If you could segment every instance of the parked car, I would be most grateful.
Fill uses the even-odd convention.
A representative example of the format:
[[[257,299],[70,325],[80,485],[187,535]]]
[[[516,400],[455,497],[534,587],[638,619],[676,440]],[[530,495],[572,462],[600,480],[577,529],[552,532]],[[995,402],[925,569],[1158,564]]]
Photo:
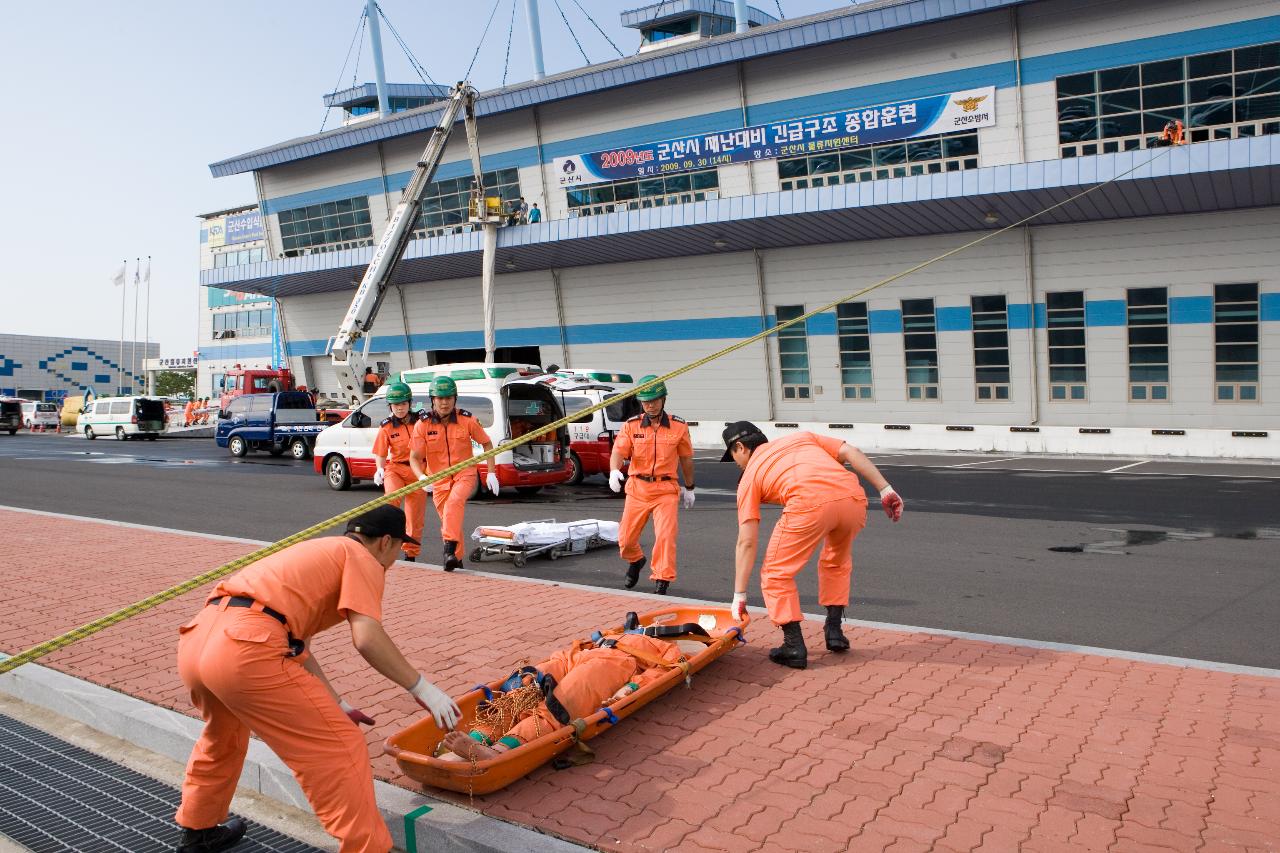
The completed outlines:
[[[0,399],[0,431],[7,431],[11,435],[15,435],[22,425],[22,399]]]
[[[97,398],[82,410],[76,427],[89,439],[112,434],[119,440],[126,440],[136,437],[154,440],[165,430],[165,414],[163,401],[157,398],[132,396]]]
[[[60,419],[57,404],[49,402],[24,401],[22,405],[23,425],[27,430],[38,429],[52,429],[56,431],[60,425]]]
[[[571,423],[569,427],[571,474],[569,482],[575,484],[580,483],[584,477],[609,473],[609,463],[615,437],[627,419],[643,411],[634,397],[628,397]],[[563,411],[571,415],[616,395],[620,389],[614,386],[575,378],[559,378],[546,384],[556,393]]]
[[[311,396],[306,392],[289,391],[276,393],[240,395],[230,400],[227,408],[219,412],[219,419],[215,429],[215,440],[218,446],[227,448],[233,457],[242,457],[255,450],[263,450],[276,457],[288,451],[294,459],[305,459],[311,454],[317,437],[326,425],[320,421]]]
[[[458,406],[473,413],[495,445],[534,431],[563,417],[557,397],[546,385],[527,378],[542,372],[536,366],[519,364],[483,364],[463,363],[406,371],[400,377],[414,390],[413,409],[427,410],[430,406],[428,383],[437,375],[452,376],[459,386]],[[389,415],[384,385],[377,394],[341,422],[325,429],[316,442],[314,458],[315,472],[324,475],[329,486],[336,490],[346,490],[353,484],[373,477],[376,467],[371,449],[381,422]],[[500,485],[529,496],[545,486],[566,482],[572,474],[567,430],[563,429],[493,458]],[[487,475],[488,463],[479,463],[477,490]]]

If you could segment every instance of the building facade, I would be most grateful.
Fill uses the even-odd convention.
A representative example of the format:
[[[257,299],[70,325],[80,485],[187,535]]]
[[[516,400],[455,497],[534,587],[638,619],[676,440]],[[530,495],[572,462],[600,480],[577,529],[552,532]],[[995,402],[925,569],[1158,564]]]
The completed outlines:
[[[496,284],[499,357],[645,373],[666,371],[986,237],[983,241],[672,381],[674,409],[698,422],[697,438],[712,445],[725,421],[750,417],[783,431],[798,425],[845,432],[862,446],[1280,456],[1280,335],[1280,5],[1272,0],[896,0],[865,4],[648,50],[636,56],[482,94],[477,106],[486,186],[540,205],[543,221],[500,231]],[[288,362],[313,389],[337,390],[324,352],[441,108],[436,103],[213,163],[214,175],[254,172],[262,214],[264,261],[205,269],[201,284],[276,297]],[[451,139],[396,285],[382,307],[370,356],[399,369],[473,356],[481,345],[480,240],[463,215],[471,171],[461,131]],[[1161,148],[1161,136],[1181,121],[1187,144]],[[699,15],[705,2],[661,3],[665,28],[675,6]],[[644,9],[627,20],[644,33]]]
[[[0,334],[0,395],[42,401],[56,401],[66,396],[82,394],[91,387],[98,396],[145,393],[146,379],[143,369],[144,360],[159,356],[159,344],[136,341],[104,340],[61,337]]]

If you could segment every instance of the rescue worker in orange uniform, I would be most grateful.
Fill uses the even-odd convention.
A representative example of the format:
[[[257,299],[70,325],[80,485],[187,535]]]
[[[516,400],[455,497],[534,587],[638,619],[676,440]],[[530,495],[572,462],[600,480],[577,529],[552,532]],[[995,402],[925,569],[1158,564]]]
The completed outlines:
[[[492,448],[492,442],[479,422],[470,412],[457,407],[457,385],[451,377],[437,376],[431,383],[432,410],[421,417],[415,426],[410,462],[414,475],[420,480],[473,456],[472,442],[478,443],[486,451]],[[474,465],[433,484],[433,502],[441,522],[445,571],[452,571],[464,565],[458,550],[463,540],[463,523],[465,504],[476,488],[478,474]],[[485,486],[495,495],[499,495],[500,485],[491,462]]]
[[[671,582],[675,581],[679,506],[689,510],[695,504],[693,451],[688,428],[684,420],[665,412],[667,393],[665,382],[635,394],[645,413],[630,418],[619,433],[611,453],[609,483],[613,492],[619,492],[623,486],[622,462],[629,459],[625,505],[619,528],[620,557],[629,563],[624,588],[634,588],[646,560],[639,543],[640,534],[652,514],[656,526],[650,579],[655,581],[655,593],[666,594]],[[641,385],[656,379],[655,374],[641,378]],[[677,481],[677,467],[683,475],[684,487]]]
[[[842,629],[843,612],[848,603],[852,570],[852,543],[866,523],[867,500],[859,481],[859,475],[879,491],[884,511],[894,523],[901,519],[904,503],[875,465],[858,449],[838,439],[802,431],[771,442],[752,422],[740,421],[729,425],[722,434],[727,449],[721,461],[733,460],[743,471],[737,490],[739,530],[735,555],[735,586],[730,610],[736,615],[744,613],[747,589],[756,558],[761,503],[780,504],[784,509],[770,539],[761,568],[761,589],[770,619],[784,631],[784,645],[769,651],[772,662],[803,670],[807,664],[807,651],[801,631],[802,616],[795,578],[817,548],[823,545],[818,564],[819,603],[826,607],[825,638],[827,650],[842,653],[850,648]]]
[[[195,399],[193,398],[188,400],[184,408],[184,426],[192,426],[194,421]]]
[[[374,484],[382,487],[387,495],[418,480],[410,464],[414,428],[421,414],[412,410],[412,392],[409,385],[399,382],[389,386],[386,399],[391,415],[382,421],[372,450],[377,468],[374,477]],[[411,541],[405,541],[404,560],[414,562],[420,553],[420,541],[424,519],[426,500],[424,490],[418,489],[393,505],[403,507],[406,517],[407,532]]]
[[[459,759],[486,760],[569,724],[573,719],[584,718],[608,702],[619,699],[659,678],[685,658],[675,643],[650,637],[640,633],[625,633],[617,637],[601,638],[599,647],[580,641],[568,649],[555,652],[538,673],[516,673],[528,684],[536,677],[539,684],[547,684],[546,699],[535,708],[522,713],[513,727],[504,733],[473,729],[469,735],[457,730],[444,736],[444,745]]]
[[[354,646],[375,670],[405,689],[447,730],[461,717],[456,704],[408,663],[381,625],[385,573],[409,538],[401,509],[383,505],[349,521],[344,536],[306,540],[253,564],[217,584],[200,613],[179,631],[178,670],[205,725],[188,762],[176,822],[183,828],[178,853],[212,853],[234,846],[244,834],[246,824],[238,818],[224,824],[253,732],[289,766],[325,830],[339,840],[342,853],[387,853],[393,844],[376,804],[367,746],[357,724],[373,725],[374,720],[341,699],[308,649],[313,636],[344,621],[349,623]]]

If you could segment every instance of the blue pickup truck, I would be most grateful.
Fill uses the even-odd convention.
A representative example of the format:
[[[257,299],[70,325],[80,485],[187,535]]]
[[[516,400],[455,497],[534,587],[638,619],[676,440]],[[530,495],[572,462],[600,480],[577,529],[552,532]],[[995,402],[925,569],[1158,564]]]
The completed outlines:
[[[275,457],[289,452],[294,459],[307,459],[311,454],[318,434],[330,425],[321,421],[309,393],[287,392],[241,395],[232,399],[225,410],[220,411],[215,433],[217,446],[228,448],[232,456],[242,457],[255,450],[265,450]]]

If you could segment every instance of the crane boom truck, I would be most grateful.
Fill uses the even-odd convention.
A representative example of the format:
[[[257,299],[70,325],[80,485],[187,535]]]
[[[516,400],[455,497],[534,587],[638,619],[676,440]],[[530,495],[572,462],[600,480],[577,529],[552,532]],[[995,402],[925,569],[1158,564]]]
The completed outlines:
[[[463,80],[453,88],[438,125],[434,130],[386,227],[337,333],[329,342],[328,350],[339,381],[342,396],[353,405],[359,405],[367,395],[363,393],[363,379],[367,366],[372,327],[412,235],[420,211],[422,195],[434,177],[459,114],[463,113],[474,177],[471,193],[470,220],[485,225],[485,269],[486,349],[492,353],[492,303],[491,296],[496,227],[501,211],[492,211],[484,196],[475,111],[476,90]]]

